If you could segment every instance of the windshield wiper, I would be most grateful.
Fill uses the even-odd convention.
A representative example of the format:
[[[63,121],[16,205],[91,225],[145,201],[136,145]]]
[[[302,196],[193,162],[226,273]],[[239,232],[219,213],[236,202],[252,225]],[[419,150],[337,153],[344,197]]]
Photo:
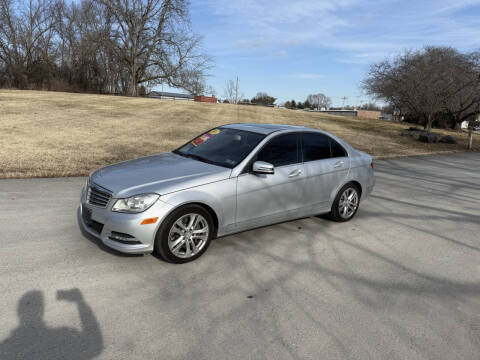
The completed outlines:
[[[173,152],[184,157],[190,158],[203,162],[219,166],[226,167],[225,165],[208,159],[198,155],[180,152],[181,151],[174,150]]]
[[[190,158],[204,162],[211,163],[212,163],[211,161],[202,157],[198,155],[186,153],[183,153],[179,151],[174,151],[174,153],[185,157]]]
[[[186,157],[187,157],[197,160],[204,162],[208,162],[210,161],[200,156],[192,154],[182,154]]]

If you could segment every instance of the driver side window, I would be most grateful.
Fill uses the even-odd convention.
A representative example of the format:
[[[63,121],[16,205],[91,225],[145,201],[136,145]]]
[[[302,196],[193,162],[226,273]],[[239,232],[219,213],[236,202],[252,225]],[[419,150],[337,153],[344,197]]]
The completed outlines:
[[[264,161],[272,164],[276,167],[298,163],[299,162],[298,155],[298,142],[296,133],[288,133],[290,134],[281,135],[274,138],[258,153],[256,160],[259,161]]]

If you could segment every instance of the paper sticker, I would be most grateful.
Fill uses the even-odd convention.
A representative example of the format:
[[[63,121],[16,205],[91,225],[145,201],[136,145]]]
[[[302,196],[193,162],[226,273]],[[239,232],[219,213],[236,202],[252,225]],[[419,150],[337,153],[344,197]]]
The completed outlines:
[[[219,129],[215,129],[208,132],[193,140],[192,143],[195,146],[197,146],[207,141],[212,137],[221,132],[220,131]]]

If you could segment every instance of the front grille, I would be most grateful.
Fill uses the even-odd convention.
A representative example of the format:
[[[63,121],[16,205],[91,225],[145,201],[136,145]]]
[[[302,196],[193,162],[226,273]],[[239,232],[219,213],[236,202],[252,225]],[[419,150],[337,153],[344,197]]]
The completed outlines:
[[[111,194],[104,189],[102,189],[97,186],[93,184],[88,188],[87,197],[87,203],[97,206],[105,208],[107,205],[111,197]]]

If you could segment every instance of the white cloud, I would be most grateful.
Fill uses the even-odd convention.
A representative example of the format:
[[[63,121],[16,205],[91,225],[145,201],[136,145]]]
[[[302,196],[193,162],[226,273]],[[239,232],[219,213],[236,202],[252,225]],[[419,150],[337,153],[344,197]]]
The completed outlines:
[[[262,47],[269,43],[270,43],[270,41],[266,39],[261,38],[258,38],[254,39],[239,39],[237,42],[238,45],[245,48],[257,48]]]
[[[297,46],[301,45],[302,43],[300,39],[291,39],[284,41],[283,44],[290,47]]]
[[[274,1],[262,0],[242,0],[214,1],[210,0],[209,2],[215,4],[215,8],[218,13],[229,16],[240,16],[247,19],[250,24],[295,24],[305,18],[318,17],[325,15],[330,14],[334,11],[350,6],[359,0],[298,0],[294,1],[288,0],[278,0]]]
[[[240,47],[260,50],[266,47],[276,47],[282,51],[288,46],[321,47],[335,49],[343,53],[344,62],[367,63],[392,54],[407,48],[417,48],[426,45],[449,45],[464,49],[471,49],[478,45],[480,30],[478,23],[478,15],[466,13],[465,9],[480,4],[480,0],[385,0],[371,0],[367,2],[360,0],[278,0],[274,1],[262,0],[206,0],[210,7],[230,33],[234,40]],[[230,47],[232,42],[227,39],[224,43],[225,48]]]
[[[437,10],[440,12],[455,10],[456,10],[480,4],[480,0],[445,0],[447,1],[443,1],[442,6]]]
[[[294,78],[308,80],[320,79],[325,78],[325,76],[321,74],[311,73],[296,73],[292,74],[288,77]]]

